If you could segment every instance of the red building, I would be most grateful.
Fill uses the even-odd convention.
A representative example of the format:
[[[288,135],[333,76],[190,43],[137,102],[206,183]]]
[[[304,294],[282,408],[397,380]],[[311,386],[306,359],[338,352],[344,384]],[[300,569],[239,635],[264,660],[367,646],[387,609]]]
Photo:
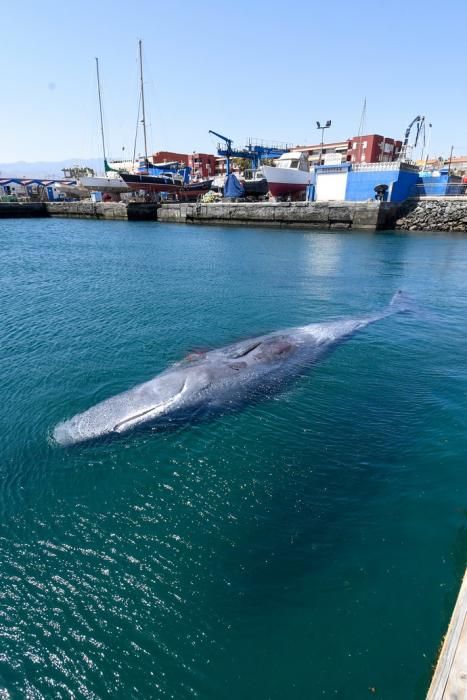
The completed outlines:
[[[192,177],[197,178],[208,178],[213,177],[216,173],[216,156],[211,154],[199,153],[194,153],[188,156],[188,164],[192,169]]]
[[[216,156],[215,159],[216,166],[215,167],[215,174],[219,176],[227,174],[226,173],[226,158],[223,156]]]
[[[372,163],[394,161],[398,158],[402,144],[401,141],[375,134],[354,137],[350,140],[349,151],[347,161],[358,163]]]
[[[184,166],[188,166],[189,162],[189,158],[187,154],[183,154],[174,152],[164,151],[159,151],[154,153],[152,157],[154,165],[161,165],[165,163],[169,163],[178,162]]]
[[[192,170],[192,177],[199,178],[206,178],[213,177],[216,173],[216,165],[217,157],[211,154],[193,152],[191,155],[168,151],[158,151],[152,155],[153,164],[161,166],[167,163],[179,162],[182,166],[189,166]]]

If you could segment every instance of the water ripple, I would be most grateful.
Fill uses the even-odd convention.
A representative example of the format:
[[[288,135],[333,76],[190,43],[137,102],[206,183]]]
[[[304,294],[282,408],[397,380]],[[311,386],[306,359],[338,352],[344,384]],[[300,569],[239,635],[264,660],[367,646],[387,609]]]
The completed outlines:
[[[0,465],[0,697],[113,697],[202,698],[317,697],[341,689],[341,696],[363,697],[374,684],[389,698],[407,693],[405,667],[417,668],[436,651],[441,624],[432,611],[441,608],[439,593],[457,582],[452,563],[465,548],[462,540],[467,381],[464,361],[467,240],[447,236],[399,237],[275,231],[37,220],[32,222],[11,221],[0,225],[0,303],[4,309],[0,338],[2,456]],[[211,421],[167,432],[149,431],[104,444],[60,451],[47,438],[56,422],[150,377],[192,349],[213,347],[269,330],[353,314],[383,306],[398,287],[408,288],[432,315],[388,320],[353,339],[279,395]],[[374,619],[379,619],[379,637],[375,642]],[[423,630],[419,638],[406,628]]]

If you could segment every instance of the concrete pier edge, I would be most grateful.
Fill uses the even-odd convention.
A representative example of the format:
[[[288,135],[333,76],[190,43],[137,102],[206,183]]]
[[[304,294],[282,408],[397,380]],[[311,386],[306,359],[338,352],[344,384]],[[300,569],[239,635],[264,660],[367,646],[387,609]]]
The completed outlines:
[[[466,570],[447,632],[427,696],[427,700],[448,700],[459,699],[467,697],[467,570]]]
[[[96,202],[79,201],[75,202],[42,202],[8,203],[0,202],[0,218],[62,217],[67,218],[79,218],[121,220],[150,220],[155,221],[157,217],[157,211],[158,205],[150,203]]]
[[[181,204],[162,204],[158,211],[158,221],[184,223],[247,225],[268,225],[291,228],[290,227],[345,230],[355,229],[372,231],[391,227],[397,218],[399,207],[395,204],[374,201],[368,202],[330,202],[287,202],[281,203],[263,202],[257,203],[235,202]]]
[[[438,198],[410,199],[400,203],[373,201],[360,202],[340,201],[314,202],[259,202],[225,201],[217,203],[156,203],[90,202],[0,202],[0,218],[59,217],[143,221],[158,221],[168,223],[269,226],[288,228],[306,228],[324,230],[361,230],[372,231],[392,229],[414,231],[444,231],[467,232],[467,198]]]

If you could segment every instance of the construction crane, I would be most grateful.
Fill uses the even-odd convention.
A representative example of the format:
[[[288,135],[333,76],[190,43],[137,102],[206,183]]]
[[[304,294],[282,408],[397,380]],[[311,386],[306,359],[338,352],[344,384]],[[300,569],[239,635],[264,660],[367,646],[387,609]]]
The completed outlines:
[[[227,137],[220,134],[212,130],[209,130],[209,133],[219,138],[226,143],[226,149],[221,149],[218,143],[218,155],[226,157],[226,174],[229,175],[230,173],[230,160],[234,153],[232,146],[233,141]]]
[[[250,139],[248,144],[242,149],[236,149],[232,147],[233,140],[210,129],[209,133],[221,139],[227,146],[222,149],[219,143],[217,151],[219,156],[224,156],[226,159],[226,173],[230,175],[230,160],[232,157],[236,158],[247,159],[251,161],[253,169],[257,169],[260,165],[263,158],[277,158],[291,148],[288,144],[275,144],[253,143]]]
[[[412,121],[407,128],[405,132],[404,139],[399,155],[399,161],[406,160],[409,149],[408,142],[412,128],[416,123],[416,134],[413,146],[414,149],[417,145],[421,131],[423,130],[423,137],[425,141],[425,117],[418,115]]]

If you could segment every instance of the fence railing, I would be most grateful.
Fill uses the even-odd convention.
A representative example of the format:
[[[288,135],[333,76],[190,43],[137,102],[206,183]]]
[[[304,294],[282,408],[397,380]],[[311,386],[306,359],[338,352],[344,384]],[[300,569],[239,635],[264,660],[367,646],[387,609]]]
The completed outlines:
[[[419,198],[442,197],[467,197],[467,183],[453,183],[441,182],[439,183],[426,183],[414,185],[409,196]]]
[[[401,161],[385,161],[387,162],[363,163],[352,163],[352,169],[356,171],[378,171],[382,170],[391,171],[402,170],[417,171],[418,167],[414,163],[407,161],[399,162]]]
[[[276,149],[284,150],[288,150],[293,148],[293,144],[287,142],[273,141],[275,140],[270,141],[254,137],[248,137],[246,141],[247,147],[256,147]]]

